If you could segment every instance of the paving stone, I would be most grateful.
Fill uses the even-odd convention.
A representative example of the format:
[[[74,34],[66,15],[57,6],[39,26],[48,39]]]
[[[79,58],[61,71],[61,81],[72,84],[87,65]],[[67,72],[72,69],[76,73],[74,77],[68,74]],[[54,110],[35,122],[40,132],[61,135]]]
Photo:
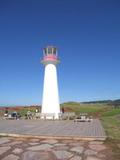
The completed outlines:
[[[74,147],[70,149],[70,150],[80,154],[83,152],[84,148],[85,147],[79,146],[81,147]]]
[[[65,146],[66,144],[61,143],[58,143],[54,144],[54,146]]]
[[[4,145],[15,146],[13,145],[18,145],[24,143],[21,141],[14,141],[12,142]]]
[[[45,143],[52,144],[58,143],[58,141],[53,139],[47,139],[49,140],[45,140],[41,141],[41,143]]]
[[[97,155],[97,152],[89,149],[84,152],[84,153],[86,156],[91,155]]]
[[[20,158],[18,156],[11,154],[2,159],[3,160],[19,160]]]
[[[91,144],[93,145],[89,145],[89,148],[96,151],[101,151],[106,149],[106,146],[102,144],[103,145],[95,144]]]
[[[32,142],[28,144],[32,145],[38,145],[40,143],[36,142]]]
[[[89,156],[85,159],[88,160],[103,160],[98,158],[97,157]]]
[[[83,146],[84,144],[84,142],[73,142],[68,145],[73,146],[77,146],[75,147],[79,146]]]
[[[90,141],[89,143],[90,145],[94,145],[97,144],[95,145],[99,144],[100,145],[104,143],[103,141]]]
[[[10,142],[10,139],[5,137],[1,138],[0,139],[0,145],[5,143]]]
[[[22,143],[22,145],[21,143],[22,147],[27,147],[25,148],[29,147],[29,144],[28,143]]]
[[[56,146],[52,149],[57,150],[68,150],[69,148],[69,146]]]
[[[47,144],[43,144],[39,145],[30,147],[27,148],[27,150],[35,151],[42,150],[48,150],[53,147],[51,146],[53,145]]]
[[[101,158],[105,158],[107,156],[104,154],[99,153],[98,152],[97,157]]]
[[[73,154],[67,151],[66,151],[60,150],[62,151],[53,151],[53,152],[57,158],[58,159],[64,160],[62,159],[66,160],[72,157],[73,155]]]
[[[118,144],[117,145],[120,149],[120,144]]]
[[[22,160],[57,160],[55,156],[52,154],[54,153],[46,152],[41,151],[43,152],[38,152],[28,151],[24,153],[22,157]]]
[[[81,160],[83,159],[79,156],[75,156],[70,159],[71,160]]]
[[[23,149],[19,148],[15,148],[12,152],[15,154],[19,154],[23,152]]]
[[[9,146],[7,147],[0,147],[0,155],[1,155],[11,149],[11,147]]]

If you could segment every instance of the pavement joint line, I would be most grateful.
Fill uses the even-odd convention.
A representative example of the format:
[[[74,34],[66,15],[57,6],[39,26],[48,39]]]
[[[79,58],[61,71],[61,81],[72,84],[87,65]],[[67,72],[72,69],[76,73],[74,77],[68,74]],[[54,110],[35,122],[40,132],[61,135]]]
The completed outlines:
[[[93,136],[89,137],[77,136],[53,136],[45,135],[47,136],[43,135],[33,135],[21,134],[7,133],[0,133],[0,137],[1,136],[7,137],[5,136],[9,137],[22,138],[32,138],[47,139],[51,139],[66,140],[80,140],[93,141],[97,140],[102,141],[106,140],[107,137],[106,136],[100,137],[91,137]]]

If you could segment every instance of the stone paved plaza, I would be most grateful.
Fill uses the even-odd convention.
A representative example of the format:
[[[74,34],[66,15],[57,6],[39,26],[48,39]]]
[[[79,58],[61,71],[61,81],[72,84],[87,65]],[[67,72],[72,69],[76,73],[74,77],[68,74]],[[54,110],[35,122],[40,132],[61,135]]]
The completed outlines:
[[[89,141],[69,140],[64,140],[48,139],[28,138],[21,138],[5,137],[1,137],[0,140],[0,160],[113,160],[112,157],[112,153],[109,147],[105,145],[103,141]]]
[[[111,158],[111,152],[109,148],[100,140],[105,140],[106,136],[102,126],[99,120],[96,119],[91,122],[75,122],[71,120],[67,121],[51,121],[45,120],[47,121],[39,120],[0,120],[0,136],[1,134],[0,143],[0,160],[107,160]],[[13,136],[11,137],[2,137],[5,136]],[[91,140],[92,141],[88,141],[88,139]]]
[[[71,120],[60,121],[44,120],[0,120],[0,135],[9,136],[12,134],[17,135],[28,135],[44,137],[54,137],[71,138],[75,139],[75,138],[79,139],[80,138],[92,138],[98,140],[102,139],[103,141],[106,137],[103,127],[98,119],[95,119],[91,122],[75,122]]]

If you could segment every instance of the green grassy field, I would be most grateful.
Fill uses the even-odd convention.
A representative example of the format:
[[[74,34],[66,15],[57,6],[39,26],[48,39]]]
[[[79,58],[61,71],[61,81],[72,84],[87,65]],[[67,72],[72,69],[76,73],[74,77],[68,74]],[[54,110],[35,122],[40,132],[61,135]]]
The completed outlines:
[[[71,102],[73,103],[69,102],[71,103],[65,103],[60,106],[63,107],[64,107],[65,111],[71,111],[76,113],[77,114],[83,113],[87,113],[94,116],[97,115],[101,114],[99,113],[103,113],[107,110],[110,110],[111,108],[111,107],[106,105],[100,104],[85,104],[75,103]]]
[[[120,115],[120,109],[116,109],[110,108],[109,111],[105,112],[102,113],[103,118],[104,117],[108,117],[111,116]]]
[[[101,117],[102,122],[103,126],[104,127],[107,134],[109,138],[116,139],[120,139],[120,116],[119,115],[116,115],[112,116],[107,116]]]

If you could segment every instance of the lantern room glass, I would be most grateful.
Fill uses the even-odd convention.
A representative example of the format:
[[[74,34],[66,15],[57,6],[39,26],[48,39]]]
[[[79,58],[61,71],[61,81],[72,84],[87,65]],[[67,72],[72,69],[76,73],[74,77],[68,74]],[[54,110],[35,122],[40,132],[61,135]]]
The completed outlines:
[[[52,46],[44,48],[44,52],[43,50],[44,54],[45,55],[57,55],[57,48],[55,47],[50,47]]]

